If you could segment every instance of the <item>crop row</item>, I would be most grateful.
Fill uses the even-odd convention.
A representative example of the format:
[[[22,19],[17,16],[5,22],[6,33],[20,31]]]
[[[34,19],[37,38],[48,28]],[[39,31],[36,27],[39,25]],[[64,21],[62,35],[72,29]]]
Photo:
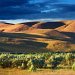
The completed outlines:
[[[15,68],[24,69],[28,69],[30,71],[36,71],[38,69],[43,69],[41,68],[47,69],[48,68],[52,69],[56,69],[60,67],[63,68],[67,68],[65,67],[75,70],[75,53],[43,53],[29,54],[15,54],[5,53],[1,53],[0,56],[0,67],[3,68]]]

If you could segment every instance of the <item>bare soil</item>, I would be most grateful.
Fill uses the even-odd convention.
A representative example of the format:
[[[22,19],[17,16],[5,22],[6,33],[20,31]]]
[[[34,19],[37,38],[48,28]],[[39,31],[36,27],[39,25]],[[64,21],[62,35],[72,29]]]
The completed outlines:
[[[67,69],[62,70],[64,69],[56,70],[52,70],[54,71],[47,69],[41,70],[34,72],[30,72],[26,70],[13,69],[0,69],[0,75],[75,75],[75,71],[71,70],[65,70]]]

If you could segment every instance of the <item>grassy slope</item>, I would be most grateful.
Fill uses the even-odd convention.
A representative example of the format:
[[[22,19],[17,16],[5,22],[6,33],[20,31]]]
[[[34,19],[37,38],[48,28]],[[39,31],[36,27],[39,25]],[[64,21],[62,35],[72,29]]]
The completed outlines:
[[[11,52],[16,53],[14,52],[19,53],[29,53],[42,52],[57,51],[64,51],[62,52],[66,51],[70,51],[75,49],[74,47],[75,45],[73,45],[68,43],[64,40],[59,38],[59,39],[54,36],[55,37],[49,37],[40,35],[36,35],[21,33],[0,33],[0,52]],[[71,46],[73,46],[73,49],[71,49]],[[68,50],[65,50],[66,49]]]
[[[35,38],[46,38],[41,36],[35,35],[26,34],[20,33],[1,33],[0,36],[0,52],[13,52],[22,53],[20,52],[24,53],[22,52],[26,53],[35,52],[39,52],[40,48],[41,49],[46,48],[47,44],[45,43],[35,41]],[[43,50],[40,51],[41,52],[43,52]]]

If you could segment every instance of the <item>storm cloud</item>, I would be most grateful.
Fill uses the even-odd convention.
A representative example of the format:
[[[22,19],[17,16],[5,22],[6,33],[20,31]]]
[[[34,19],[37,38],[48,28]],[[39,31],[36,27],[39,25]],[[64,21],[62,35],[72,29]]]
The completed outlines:
[[[9,19],[35,19],[50,18],[58,18],[61,19],[59,18],[68,19],[75,19],[75,15],[74,17],[75,13],[75,1],[69,0],[60,0],[62,1],[58,0],[1,0],[0,3],[0,19],[6,19],[4,20]]]

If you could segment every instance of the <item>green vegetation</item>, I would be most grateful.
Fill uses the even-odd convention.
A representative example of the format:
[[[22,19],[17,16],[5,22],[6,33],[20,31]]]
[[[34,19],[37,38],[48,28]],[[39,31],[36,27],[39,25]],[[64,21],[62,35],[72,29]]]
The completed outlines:
[[[0,67],[3,68],[13,68],[24,69],[28,69],[30,71],[37,71],[39,69],[48,69],[46,68],[54,69],[63,68],[61,69],[68,68],[75,70],[75,53],[43,53],[29,54],[13,54],[7,53],[3,53],[1,54],[0,55]]]
[[[72,64],[72,68],[75,72],[75,61],[73,65]]]
[[[37,35],[26,34],[20,33],[1,33],[0,36],[0,67],[3,68],[15,68],[27,70],[32,71],[37,71],[39,69],[51,69],[55,70],[53,69],[63,68],[61,69],[67,68],[75,70],[75,53],[64,53],[67,52],[68,49],[72,49],[70,48],[70,44],[69,43],[65,41],[66,42],[62,41],[60,43],[60,40],[56,40],[48,38],[48,37]],[[44,40],[44,37],[46,41],[35,40],[37,39],[35,38],[39,38]],[[62,52],[60,53],[55,53],[51,52],[54,50],[54,52]],[[74,47],[73,50],[75,50]],[[74,44],[73,47],[75,46]],[[49,46],[49,50],[48,48]],[[20,54],[21,53],[23,54]]]

